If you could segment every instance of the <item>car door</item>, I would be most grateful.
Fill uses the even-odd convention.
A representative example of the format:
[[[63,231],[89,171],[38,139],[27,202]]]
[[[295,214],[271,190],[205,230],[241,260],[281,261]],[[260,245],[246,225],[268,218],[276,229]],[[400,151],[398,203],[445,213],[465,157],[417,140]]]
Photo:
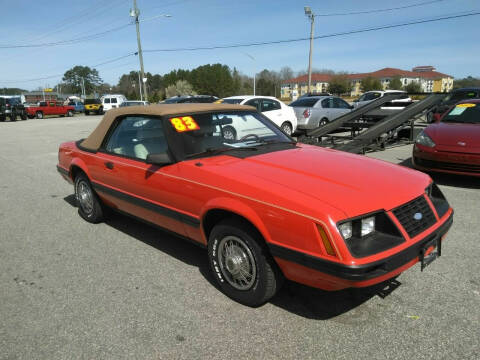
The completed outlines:
[[[320,122],[323,118],[327,118],[329,120],[331,120],[333,109],[333,98],[329,97],[324,99],[320,102],[321,108],[320,113],[319,111],[318,115]]]
[[[139,115],[120,117],[116,119],[112,130],[102,145],[90,169],[93,187],[106,202],[117,209],[182,235],[186,234],[184,224],[199,224],[196,218],[179,210],[177,205],[185,200],[185,185],[178,180],[178,165],[174,164],[161,167],[152,165],[146,163],[147,154],[166,152],[168,147],[163,126],[163,121],[159,118]]]
[[[281,126],[284,120],[282,112],[280,103],[276,100],[272,99],[268,99],[264,98],[265,99],[261,99],[261,112],[266,116],[279,127]]]
[[[332,117],[330,120],[333,120],[351,111],[351,107],[350,106],[347,102],[340,98],[333,98],[333,105],[334,109]]]

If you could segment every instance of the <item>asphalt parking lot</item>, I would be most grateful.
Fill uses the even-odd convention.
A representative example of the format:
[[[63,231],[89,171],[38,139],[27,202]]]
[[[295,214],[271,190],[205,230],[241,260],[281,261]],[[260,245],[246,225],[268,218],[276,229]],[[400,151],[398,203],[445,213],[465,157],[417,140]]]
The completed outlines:
[[[0,123],[0,359],[231,359],[478,359],[480,331],[480,277],[479,273],[480,179],[451,176],[433,176],[455,210],[454,222],[442,249],[443,255],[421,273],[419,264],[399,276],[389,292],[379,288],[329,293],[288,282],[270,303],[255,309],[247,308],[232,301],[215,288],[208,267],[206,252],[187,242],[120,215],[113,216],[107,223],[92,225],[81,219],[74,206],[73,187],[64,181],[56,171],[58,145],[62,142],[86,137],[99,121],[100,116],[76,116],[72,118],[55,118]],[[408,166],[411,144],[368,155]]]

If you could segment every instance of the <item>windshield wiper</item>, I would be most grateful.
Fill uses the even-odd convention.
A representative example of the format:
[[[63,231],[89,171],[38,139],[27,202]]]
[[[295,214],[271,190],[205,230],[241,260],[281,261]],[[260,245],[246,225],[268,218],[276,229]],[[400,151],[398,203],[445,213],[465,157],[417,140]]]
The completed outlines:
[[[190,154],[186,156],[187,159],[205,155],[216,155],[222,153],[231,151],[244,150],[256,151],[258,149],[255,147],[249,146],[247,147],[241,147],[221,148],[209,148],[204,151],[198,153]]]

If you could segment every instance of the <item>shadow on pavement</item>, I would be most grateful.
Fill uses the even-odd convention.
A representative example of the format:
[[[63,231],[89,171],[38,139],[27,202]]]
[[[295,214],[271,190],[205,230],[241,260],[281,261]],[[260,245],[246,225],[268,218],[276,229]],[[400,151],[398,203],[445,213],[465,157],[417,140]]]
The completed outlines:
[[[371,287],[354,289],[354,288],[331,292],[313,288],[289,281],[286,282],[281,290],[271,301],[272,304],[284,309],[295,314],[306,318],[320,320],[327,320],[348,312],[366,302],[375,296],[385,298],[402,284],[397,279],[393,279]]]
[[[367,301],[377,295],[383,298],[390,294],[400,283],[394,279],[373,287],[358,289],[350,289],[333,292],[323,291],[286,280],[282,288],[270,303],[294,314],[311,319],[324,320],[343,314]],[[196,266],[204,277],[211,285],[220,290],[210,271],[206,250],[199,246],[183,238],[157,227],[145,223],[141,221],[119,213],[113,212],[104,223],[168,255],[189,265]],[[76,208],[75,195],[69,195],[63,199],[72,206]]]
[[[434,181],[438,184],[447,186],[465,188],[476,189],[480,189],[480,179],[472,176],[449,174],[442,173],[428,172],[427,174],[431,176]],[[408,167],[413,168],[411,157],[397,164]]]

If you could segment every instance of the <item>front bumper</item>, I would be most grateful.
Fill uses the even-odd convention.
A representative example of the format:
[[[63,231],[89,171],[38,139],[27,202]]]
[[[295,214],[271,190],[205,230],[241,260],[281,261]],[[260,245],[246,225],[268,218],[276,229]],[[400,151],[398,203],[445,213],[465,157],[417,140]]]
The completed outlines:
[[[435,230],[417,242],[393,255],[376,261],[360,265],[350,265],[333,262],[317,257],[273,244],[268,245],[271,252],[288,278],[290,273],[298,281],[308,285],[329,290],[338,290],[350,287],[361,287],[373,285],[389,279],[399,274],[419,261],[432,250],[435,244],[441,244],[442,239],[453,223],[453,210],[450,210],[447,219]]]
[[[480,176],[480,154],[474,154],[455,152],[440,151],[433,149],[423,149],[416,145],[413,148],[412,162],[415,168],[426,171],[431,171],[463,175]]]

